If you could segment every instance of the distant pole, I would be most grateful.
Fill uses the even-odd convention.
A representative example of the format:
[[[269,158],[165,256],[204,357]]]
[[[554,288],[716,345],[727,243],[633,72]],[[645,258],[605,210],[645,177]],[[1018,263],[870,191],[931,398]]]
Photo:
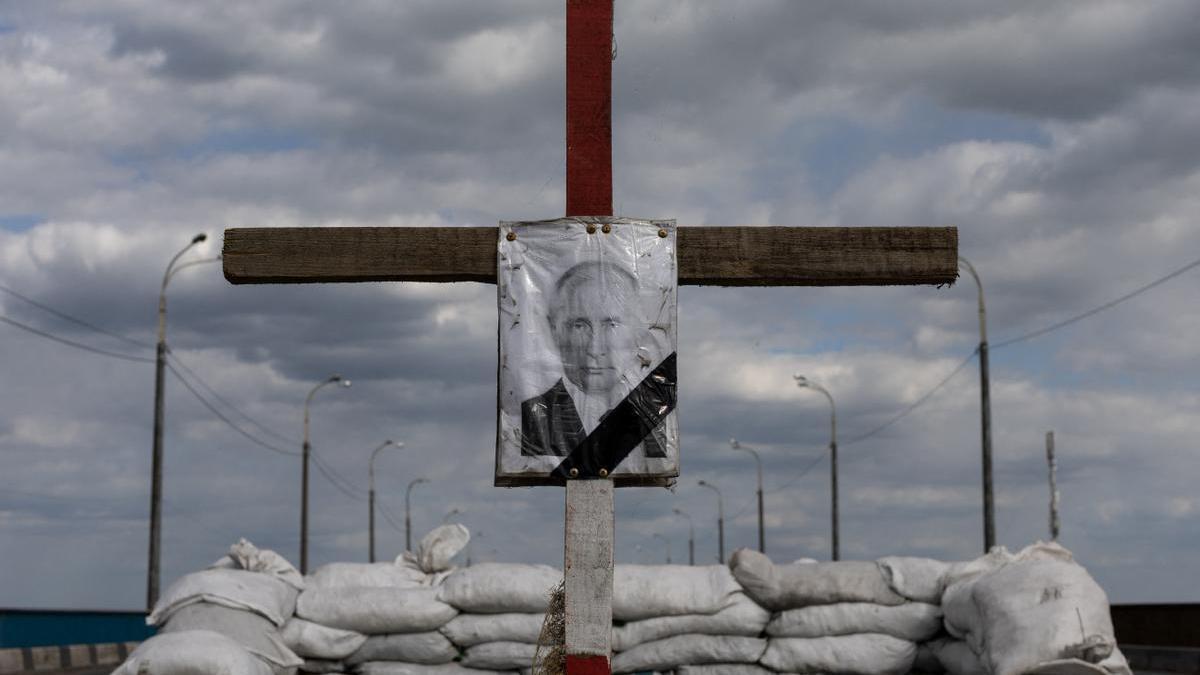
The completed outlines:
[[[717,494],[718,500],[718,563],[725,564],[724,529],[723,500],[720,490],[713,484],[704,480],[699,480],[697,485],[711,489]]]
[[[757,494],[758,516],[758,533],[759,549],[760,553],[765,553],[764,503],[763,483],[763,479],[761,459],[758,453],[753,449],[740,443],[735,439],[730,439],[730,444],[733,449],[738,450],[744,450],[750,453],[754,458],[756,462],[757,474]]]
[[[1051,430],[1046,433],[1045,442],[1049,473],[1050,493],[1050,536],[1052,541],[1058,541],[1060,528],[1059,511],[1059,494],[1056,481],[1056,466],[1054,432]]]
[[[303,420],[304,432],[302,451],[302,496],[301,519],[300,573],[306,575],[308,567],[309,477],[309,463],[311,451],[309,432],[310,421],[309,408],[312,399],[318,390],[324,386],[334,383],[341,383],[343,387],[350,387],[351,381],[343,379],[340,375],[334,374],[311,389],[305,399]]]
[[[417,485],[430,482],[424,477],[412,480],[407,486],[405,500],[405,541],[406,551],[412,551],[411,536],[411,493],[413,488]]]
[[[694,543],[695,539],[694,534],[694,523],[690,515],[678,508],[674,508],[673,512],[678,515],[685,518],[688,522],[689,526],[688,553],[689,559],[689,565],[695,566],[694,549]]]
[[[665,550],[665,563],[669,565],[671,562],[671,550],[670,541],[668,537],[659,533],[653,533],[653,538],[658,538],[664,540]]]
[[[797,373],[794,378],[800,388],[811,388],[825,395],[829,402],[831,407],[830,455],[831,461],[831,514],[832,534],[831,538],[832,560],[839,561],[839,511],[838,488],[837,430],[836,405],[830,392],[820,385]]]
[[[973,265],[966,259],[960,256],[959,261],[967,270],[977,285],[980,340],[978,348],[980,367],[982,463],[984,526],[984,553],[988,552],[995,544],[995,530],[992,455],[991,418],[990,408],[988,343],[986,329],[986,313],[982,283]]]
[[[376,458],[380,451],[389,446],[393,445],[398,449],[404,448],[404,442],[395,443],[391,440],[387,440],[372,452],[369,462],[369,562],[373,563],[376,561],[375,536],[375,482],[374,463]]]
[[[162,489],[165,365],[167,352],[166,337],[166,289],[171,278],[176,271],[175,266],[180,257],[194,246],[206,240],[206,234],[202,233],[197,235],[171,259],[164,273],[159,296],[155,375],[154,411],[153,422],[151,504],[147,582],[147,610],[151,612],[159,596],[161,552]],[[210,262],[216,259],[187,263],[178,269],[201,262]]]
[[[453,508],[445,514],[442,520],[442,524],[448,524],[450,519],[456,515],[461,515],[465,513],[462,509],[457,507]]]

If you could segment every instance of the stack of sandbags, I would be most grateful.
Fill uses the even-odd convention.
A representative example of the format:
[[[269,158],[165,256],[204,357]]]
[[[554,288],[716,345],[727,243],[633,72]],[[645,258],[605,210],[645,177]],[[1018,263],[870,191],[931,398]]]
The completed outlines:
[[[945,626],[950,636],[930,645],[947,670],[954,675],[985,673],[992,675],[1020,675],[1026,673],[1094,673],[1098,675],[1130,675],[1129,667],[1116,645],[1107,596],[1068,550],[1057,544],[1037,542],[1012,556],[1000,546],[976,561],[955,565],[946,574],[943,602]]]
[[[452,672],[456,666],[439,667],[458,659],[460,651],[438,631],[459,613],[455,608],[439,600],[439,583],[450,572],[450,559],[468,543],[469,535],[465,527],[456,524],[439,527],[423,538],[416,554],[406,553],[390,563],[331,563],[312,572],[296,604],[295,616],[284,628],[284,638],[295,652],[306,658],[301,670],[314,673],[359,671],[379,673],[432,672]]]
[[[736,672],[738,665],[755,665],[768,645],[760,636],[770,617],[769,612],[745,595],[728,567],[719,566],[618,565],[614,569],[613,600],[613,650],[612,669],[614,673],[670,670],[683,666],[712,666],[719,672]]]
[[[143,668],[150,675],[173,675],[186,672],[209,672],[185,668],[188,663],[207,664],[226,669],[210,672],[291,674],[304,661],[286,645],[279,630],[292,614],[304,582],[297,570],[275,552],[258,549],[244,539],[231,547],[229,554],[208,569],[186,575],[171,585],[162,596],[147,619],[148,624],[159,627],[159,634],[139,646],[122,667],[136,672]]]
[[[456,571],[445,578],[439,589],[439,598],[457,609],[461,613],[440,629],[443,636],[464,652],[460,663],[467,668],[501,671],[508,671],[531,667],[537,642],[552,593],[562,580],[562,571],[545,565],[498,563],[484,563]]]
[[[769,639],[760,664],[780,672],[826,672],[903,675],[913,669],[918,643],[937,635],[941,626],[941,610],[935,603],[941,576],[934,571],[908,571],[908,567],[922,568],[915,559],[891,561],[891,567],[870,561],[810,562],[775,565],[764,554],[743,548],[733,555],[729,566],[749,597],[776,613],[765,629]],[[924,603],[897,592],[893,585],[904,587],[901,578],[912,585],[911,594]],[[926,576],[937,578],[934,582],[925,581]]]

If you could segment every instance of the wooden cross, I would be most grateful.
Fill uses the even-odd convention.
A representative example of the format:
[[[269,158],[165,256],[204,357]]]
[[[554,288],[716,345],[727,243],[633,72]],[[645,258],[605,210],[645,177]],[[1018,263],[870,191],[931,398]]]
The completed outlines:
[[[952,227],[684,227],[678,229],[677,248],[679,284],[691,285],[748,286],[812,286],[950,284],[957,278],[957,229]],[[364,228],[242,228],[226,230],[223,254],[225,277],[234,284],[390,281],[497,283],[497,227],[368,227]],[[612,0],[566,0],[566,216],[612,216],[611,116]],[[613,485],[610,479],[567,481],[565,524],[566,638],[567,672],[571,675],[609,674],[613,558]]]

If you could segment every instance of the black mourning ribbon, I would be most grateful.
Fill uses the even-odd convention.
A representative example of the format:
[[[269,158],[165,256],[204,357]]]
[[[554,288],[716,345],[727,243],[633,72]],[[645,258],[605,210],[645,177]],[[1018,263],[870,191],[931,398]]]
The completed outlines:
[[[578,470],[577,478],[599,478],[601,468],[610,473],[675,409],[677,394],[677,355],[673,352],[654,369],[615,407],[604,417],[596,428],[568,454],[564,460],[551,472],[552,476],[567,479],[572,469]]]

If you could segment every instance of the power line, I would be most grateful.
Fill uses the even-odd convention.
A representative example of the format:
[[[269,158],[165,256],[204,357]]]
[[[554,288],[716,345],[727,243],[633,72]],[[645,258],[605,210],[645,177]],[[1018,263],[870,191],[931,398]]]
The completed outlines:
[[[299,445],[300,442],[272,430],[254,419],[223,397],[208,384],[192,369],[185,364],[173,350],[169,350],[168,357],[172,360],[186,372],[210,394],[229,409],[264,433],[291,445]]]
[[[56,342],[82,350],[97,354],[134,362],[153,363],[156,359],[145,357],[141,357],[109,351],[57,336],[14,320],[0,314],[0,321],[25,331]]]
[[[29,304],[60,318],[91,330],[136,346],[148,349],[154,349],[154,345],[113,332],[76,317],[72,316],[26,296],[1,284],[0,290]]]
[[[1200,258],[1170,273],[1132,291],[1113,300],[1074,316],[1043,328],[990,345],[991,349],[996,349],[1037,337],[1066,326],[1101,312],[1151,289],[1200,265]]]
[[[357,489],[353,487],[351,483],[327,465],[315,451],[312,451],[311,457],[319,472],[340,492],[350,498],[360,501],[367,501],[368,497],[363,497]]]
[[[974,357],[979,348],[976,348],[936,385],[899,413],[884,423],[863,434],[851,438],[843,442],[843,445],[849,445],[866,439],[880,432],[909,414],[928,400],[936,392],[944,386],[968,364]]]
[[[234,423],[207,400],[190,384],[170,362],[165,365],[185,387],[190,392],[215,416],[235,431],[253,443],[273,452],[284,455],[295,456],[301,455],[298,451],[284,449],[270,444],[252,435]]]

